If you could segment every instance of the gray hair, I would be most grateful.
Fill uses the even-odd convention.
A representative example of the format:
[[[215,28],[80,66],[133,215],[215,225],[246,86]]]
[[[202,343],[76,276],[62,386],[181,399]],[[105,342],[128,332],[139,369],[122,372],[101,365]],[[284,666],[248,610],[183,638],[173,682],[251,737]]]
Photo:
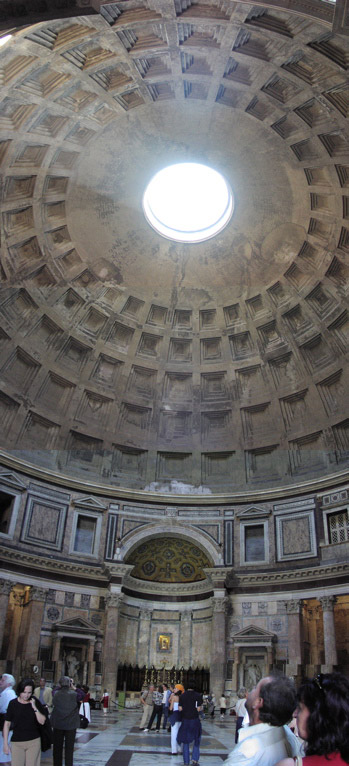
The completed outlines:
[[[66,687],[70,688],[70,677],[66,676],[62,676],[59,680],[59,686],[62,688],[66,688]]]
[[[9,686],[14,687],[16,682],[14,677],[10,674],[4,673],[2,674],[2,678],[6,679]]]
[[[246,689],[245,687],[241,687],[238,692],[238,698],[241,699],[245,697],[246,695]]]

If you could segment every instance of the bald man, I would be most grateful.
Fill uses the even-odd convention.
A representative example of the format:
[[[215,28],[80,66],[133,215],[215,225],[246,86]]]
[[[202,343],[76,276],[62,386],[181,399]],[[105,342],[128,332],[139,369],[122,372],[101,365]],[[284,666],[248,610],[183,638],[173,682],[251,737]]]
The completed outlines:
[[[297,740],[287,725],[296,707],[296,696],[294,684],[291,680],[283,676],[277,677],[270,676],[260,680],[247,697],[246,704],[250,722],[248,727],[240,730],[238,743],[225,762],[225,766],[273,766],[281,758],[298,755],[299,745]],[[278,756],[281,752],[288,755]]]

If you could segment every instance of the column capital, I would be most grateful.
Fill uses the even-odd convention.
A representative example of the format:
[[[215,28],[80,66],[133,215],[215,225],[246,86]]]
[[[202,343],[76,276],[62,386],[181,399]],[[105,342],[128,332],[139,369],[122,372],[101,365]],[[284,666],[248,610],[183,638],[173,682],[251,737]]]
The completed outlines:
[[[0,579],[0,595],[5,595],[9,596],[13,587],[14,583],[10,581],[2,579]]]
[[[287,615],[288,614],[300,614],[301,611],[303,607],[304,603],[303,599],[293,599],[285,602]]]
[[[190,623],[192,618],[192,611],[190,610],[186,610],[181,613],[181,622]]]
[[[44,602],[45,601],[48,590],[44,588],[41,587],[31,586],[30,593],[30,601],[40,601]]]
[[[216,613],[224,613],[226,614],[228,606],[229,601],[228,597],[218,597],[214,596],[212,599],[213,612]]]
[[[121,604],[123,600],[123,595],[120,593],[107,593],[106,597],[105,598],[106,608],[109,609],[114,607],[116,608],[120,607]]]
[[[321,605],[323,611],[333,611],[335,603],[336,603],[337,599],[337,597],[333,595],[334,596],[324,596],[319,598],[319,601]]]

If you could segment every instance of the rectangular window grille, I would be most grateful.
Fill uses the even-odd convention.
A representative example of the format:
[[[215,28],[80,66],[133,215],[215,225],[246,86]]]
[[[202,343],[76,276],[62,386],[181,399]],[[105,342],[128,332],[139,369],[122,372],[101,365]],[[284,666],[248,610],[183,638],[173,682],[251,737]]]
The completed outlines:
[[[329,533],[330,543],[338,543],[345,542],[349,540],[349,520],[348,509],[339,513],[329,515]]]

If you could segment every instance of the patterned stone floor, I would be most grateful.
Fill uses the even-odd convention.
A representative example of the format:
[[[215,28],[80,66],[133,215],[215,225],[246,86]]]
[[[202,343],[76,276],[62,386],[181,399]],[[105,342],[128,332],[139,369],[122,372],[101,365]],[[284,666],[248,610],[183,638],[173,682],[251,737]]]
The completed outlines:
[[[78,730],[74,752],[74,766],[182,766],[183,760],[181,755],[171,756],[170,734],[162,731],[158,734],[154,731],[145,733],[138,728],[140,717],[140,711],[127,711],[121,710],[116,713],[112,712],[106,715],[98,711],[92,712],[92,718],[90,726],[85,730]],[[204,766],[220,766],[234,746],[235,724],[235,718],[229,717],[220,722],[218,713],[214,720],[206,719],[203,723],[200,763]],[[42,754],[42,760],[43,766],[52,766],[52,750]]]

